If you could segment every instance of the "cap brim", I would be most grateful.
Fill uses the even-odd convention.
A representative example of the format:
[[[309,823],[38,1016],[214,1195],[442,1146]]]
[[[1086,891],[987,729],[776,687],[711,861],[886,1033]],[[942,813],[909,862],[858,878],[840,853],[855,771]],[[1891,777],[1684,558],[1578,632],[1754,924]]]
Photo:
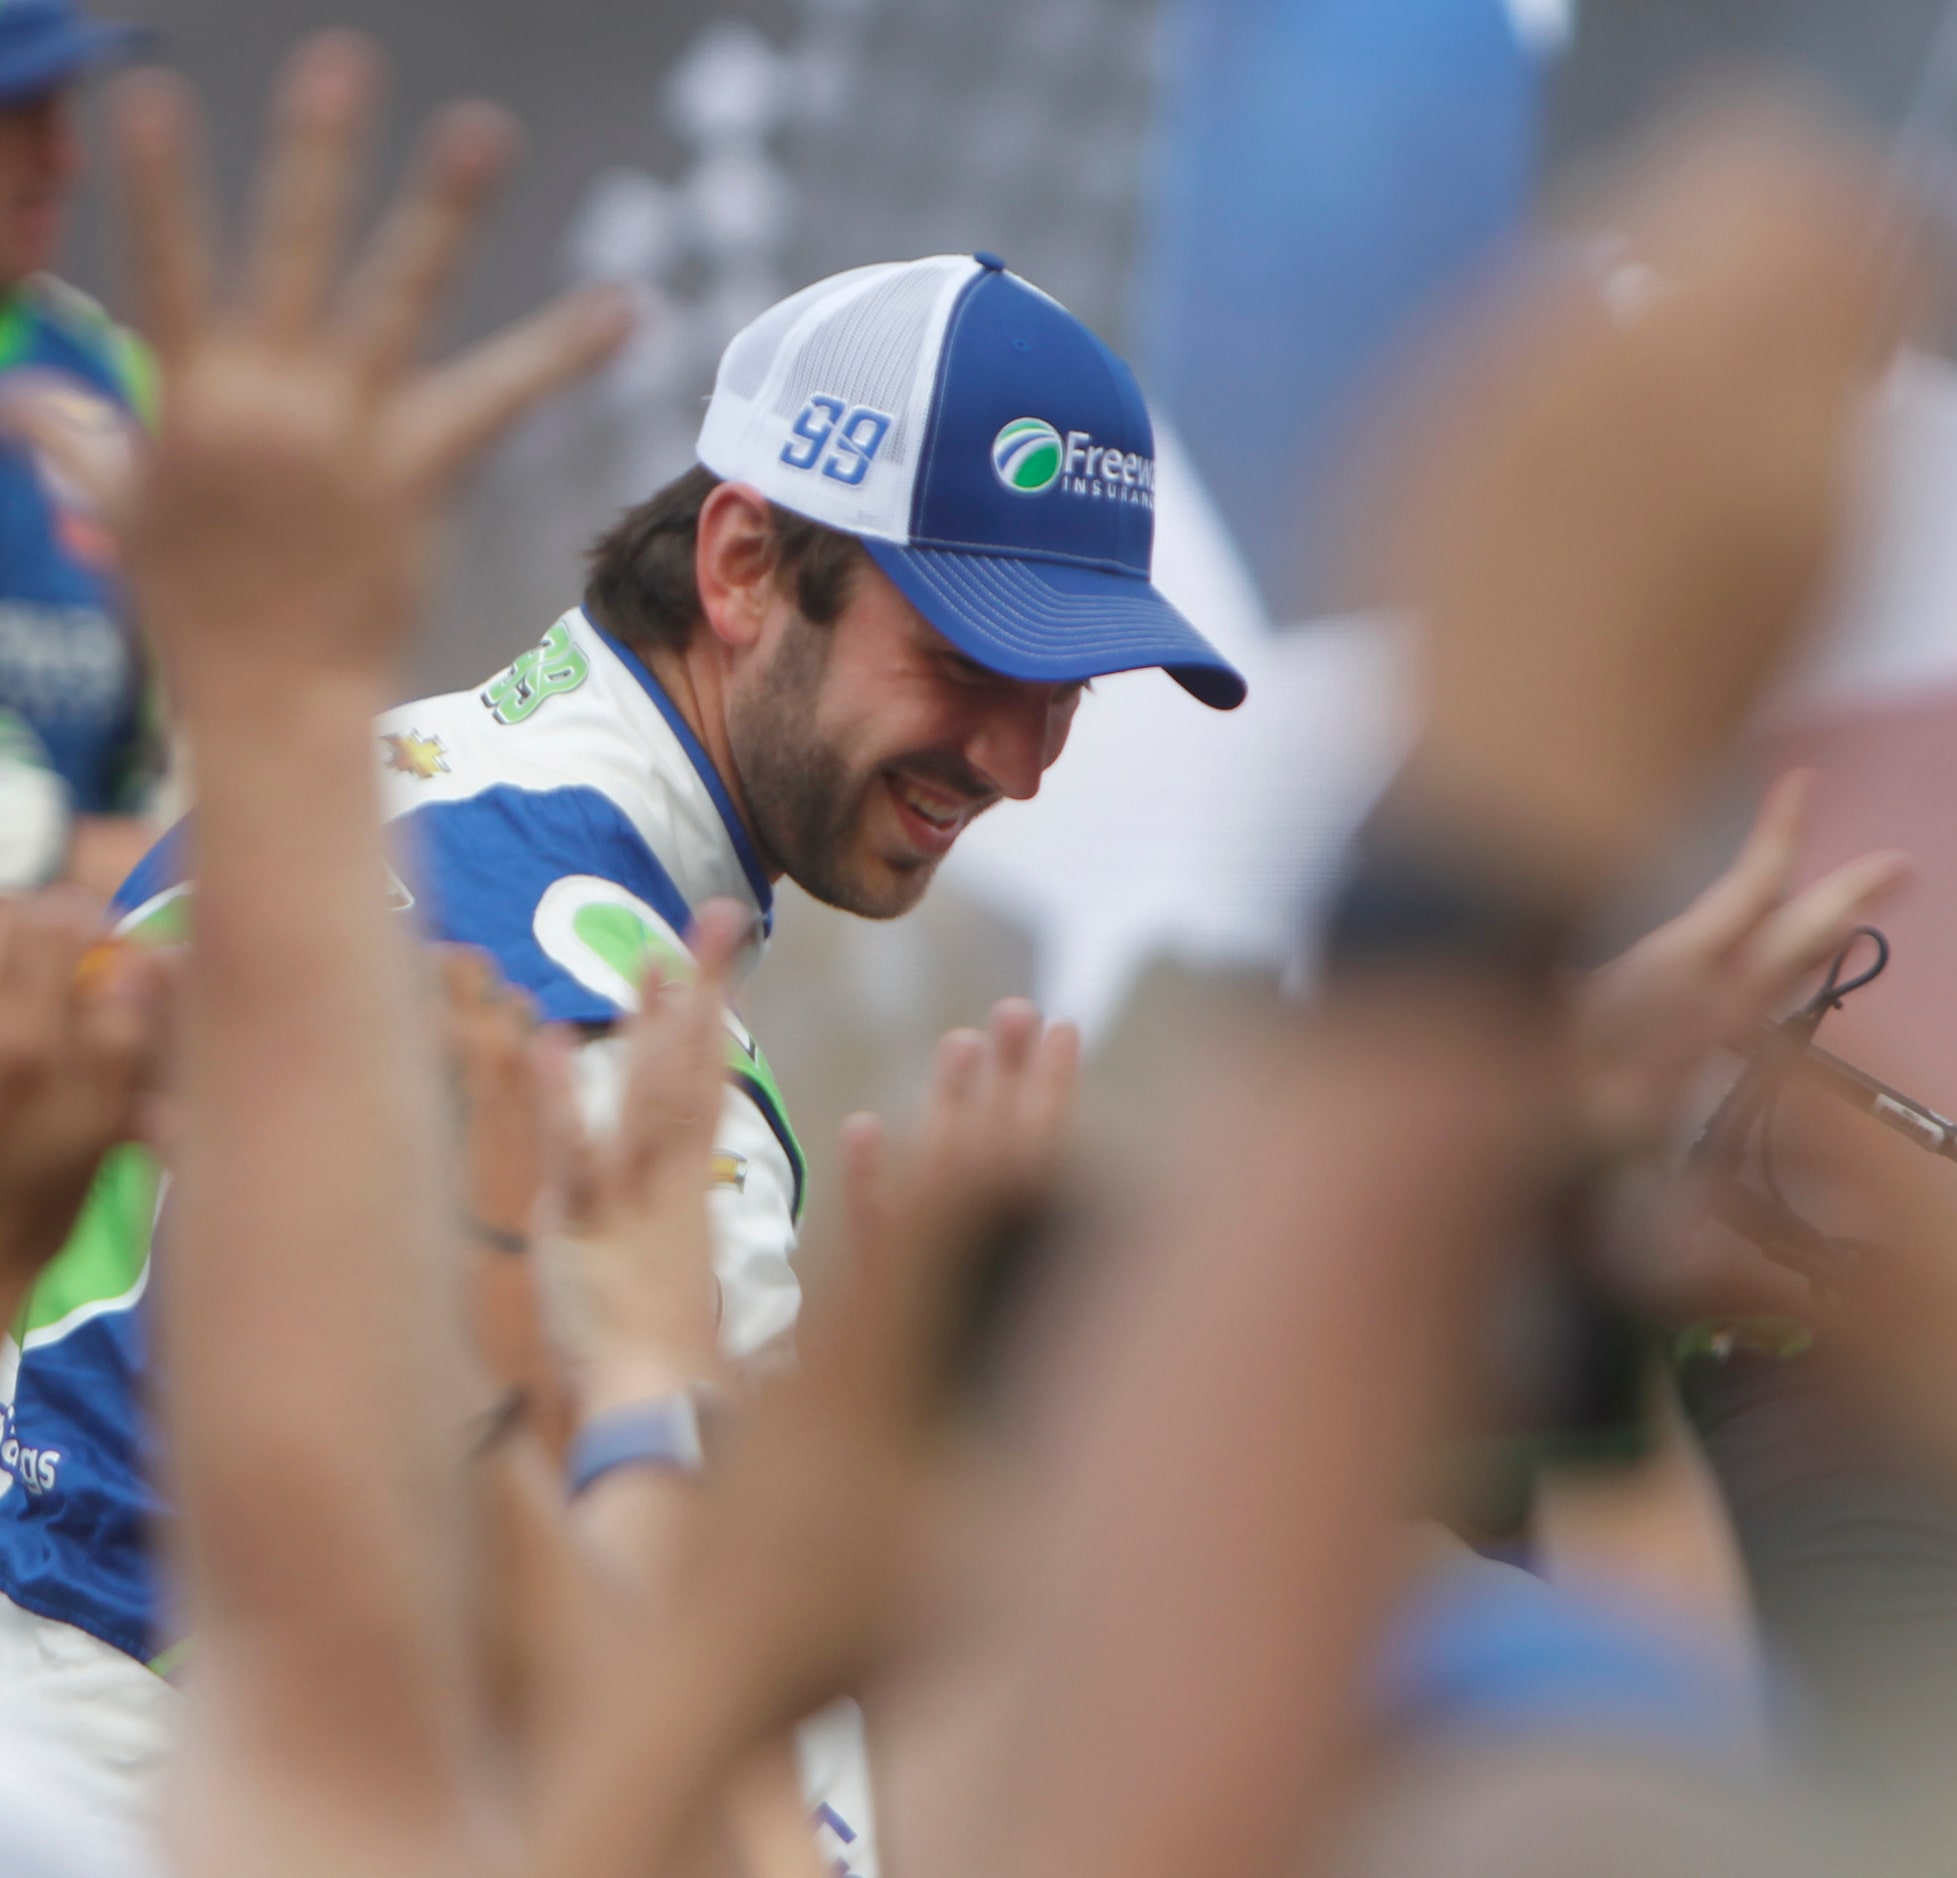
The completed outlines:
[[[0,103],[30,98],[103,69],[145,56],[157,44],[157,35],[149,29],[133,25],[101,22],[71,15],[55,22],[12,55],[0,38]]]
[[[969,657],[1006,677],[1045,682],[1074,682],[1130,670],[1160,666],[1203,703],[1220,710],[1236,709],[1248,692],[1245,680],[1148,581],[1128,575],[1063,563],[936,549],[908,548],[865,537],[863,545],[880,568],[927,621]]]

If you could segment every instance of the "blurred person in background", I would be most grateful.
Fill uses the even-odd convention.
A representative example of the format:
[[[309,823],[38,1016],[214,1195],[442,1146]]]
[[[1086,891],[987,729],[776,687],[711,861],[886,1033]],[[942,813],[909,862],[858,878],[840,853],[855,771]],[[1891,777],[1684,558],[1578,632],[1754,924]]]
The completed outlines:
[[[150,369],[140,345],[85,295],[53,276],[83,158],[76,118],[76,89],[91,72],[140,50],[137,30],[91,22],[63,0],[24,0],[0,10],[0,886],[26,886],[65,876],[106,897],[155,838],[143,811],[161,768],[160,730],[148,663],[120,592],[115,538],[100,505],[151,412]]]

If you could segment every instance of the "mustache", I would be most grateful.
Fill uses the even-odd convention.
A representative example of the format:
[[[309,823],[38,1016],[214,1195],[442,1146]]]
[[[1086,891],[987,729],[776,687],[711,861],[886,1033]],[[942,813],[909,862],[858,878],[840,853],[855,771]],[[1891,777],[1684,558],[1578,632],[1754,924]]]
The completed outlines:
[[[966,798],[979,807],[989,806],[999,798],[1000,792],[961,758],[942,752],[926,752],[896,761],[888,766],[893,773],[910,776]]]

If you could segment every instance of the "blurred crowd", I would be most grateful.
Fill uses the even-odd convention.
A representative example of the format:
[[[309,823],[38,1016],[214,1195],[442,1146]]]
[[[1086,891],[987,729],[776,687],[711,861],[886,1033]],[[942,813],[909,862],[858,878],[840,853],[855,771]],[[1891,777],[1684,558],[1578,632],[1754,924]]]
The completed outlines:
[[[194,100],[155,73],[117,81],[112,138],[139,349],[101,338],[89,368],[125,419],[112,446],[30,381],[8,433],[69,480],[61,552],[141,624],[94,755],[109,770],[157,758],[153,687],[195,810],[164,854],[107,784],[72,840],[23,781],[1,846],[27,857],[0,903],[0,1289],[14,1334],[0,1463],[0,1870],[22,1873],[1147,1874],[1945,1871],[1957,1832],[1944,1746],[1957,1713],[1957,1174],[1905,1063],[1846,1103],[1789,1067],[1845,985],[1910,856],[1882,849],[1805,882],[1815,775],[1779,779],[1720,878],[1675,917],[1601,966],[1597,937],[1722,770],[1831,590],[1853,512],[1865,419],[1904,344],[1935,329],[1945,258],[1929,223],[1876,156],[1796,102],[1750,97],[1670,123],[1453,313],[1364,456],[1348,548],[1411,621],[1419,719],[1410,749],[1355,843],[1299,998],[1256,982],[1157,986],[1152,1035],[1129,1059],[1085,1065],[1075,1030],[1010,999],[941,1042],[916,1116],[855,1117],[811,1206],[805,1304],[779,1248],[756,1246],[734,1203],[767,1200],[799,1227],[804,1163],[739,1014],[739,980],[760,950],[769,862],[852,911],[903,913],[931,868],[861,859],[842,813],[856,778],[784,755],[838,694],[786,653],[756,691],[738,676],[739,625],[850,640],[880,579],[825,533],[706,473],[613,527],[585,597],[608,633],[551,630],[470,711],[571,726],[572,694],[624,643],[688,709],[722,887],[703,863],[682,947],[661,942],[633,892],[581,902],[576,931],[619,988],[602,1007],[513,983],[512,948],[435,942],[382,825],[386,789],[441,789],[465,734],[423,705],[385,716],[457,481],[525,413],[587,375],[630,335],[634,309],[614,289],[583,289],[441,366],[430,340],[499,178],[514,128],[488,106],[431,125],[371,242],[352,234],[381,82],[375,50],[345,34],[303,46],[274,99],[244,228],[228,240],[204,181]],[[1030,794],[1085,708],[1074,679],[1003,675],[939,644],[930,685],[950,687],[989,753],[894,784],[919,853],[1000,794]],[[33,287],[45,371],[112,328]],[[442,877],[454,904],[519,852],[479,842]],[[632,631],[710,618],[723,668]],[[39,187],[58,190],[71,130],[56,91]],[[1,252],[12,308],[51,257]]]

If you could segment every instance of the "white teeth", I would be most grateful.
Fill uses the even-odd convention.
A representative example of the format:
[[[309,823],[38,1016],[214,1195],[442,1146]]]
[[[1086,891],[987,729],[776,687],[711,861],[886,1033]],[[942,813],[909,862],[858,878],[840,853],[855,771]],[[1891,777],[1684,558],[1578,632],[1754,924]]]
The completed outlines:
[[[941,830],[949,829],[956,824],[957,816],[941,814],[919,798],[915,791],[907,786],[899,783],[897,792],[907,805],[933,828]]]

